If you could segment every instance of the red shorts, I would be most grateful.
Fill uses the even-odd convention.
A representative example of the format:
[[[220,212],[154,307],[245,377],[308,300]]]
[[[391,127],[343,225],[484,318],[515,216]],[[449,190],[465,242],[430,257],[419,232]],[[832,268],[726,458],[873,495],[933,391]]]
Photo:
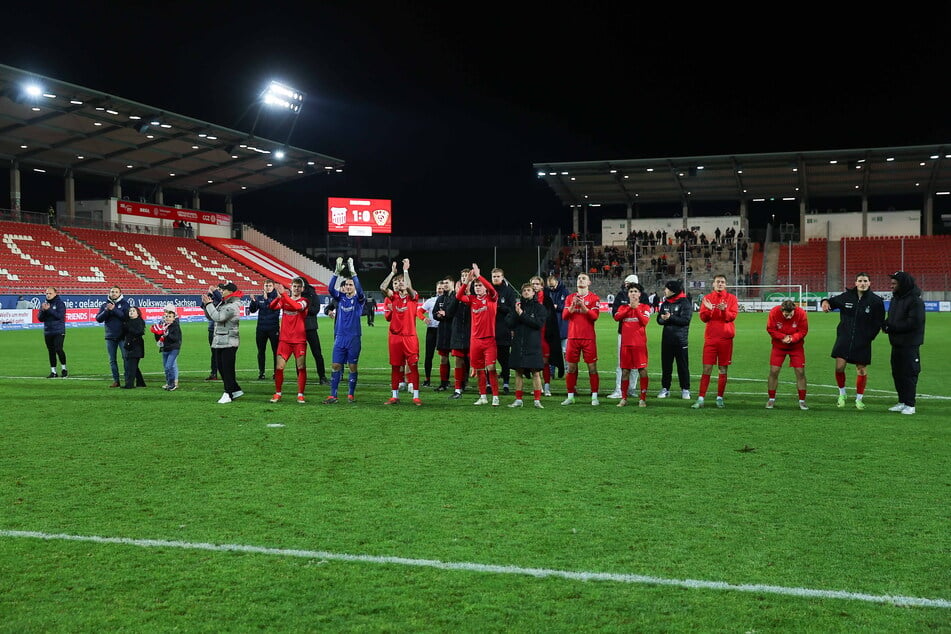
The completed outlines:
[[[390,335],[388,344],[389,350],[389,361],[391,366],[414,365],[418,363],[419,357],[419,344],[417,336]]]
[[[441,356],[449,356],[452,350],[448,349],[437,348],[437,353]]]
[[[789,356],[789,367],[796,368],[803,368],[805,364],[804,346],[800,346],[790,350],[773,347],[770,356],[770,366],[782,367],[784,361],[787,355]]]
[[[471,367],[478,370],[494,365],[497,361],[497,344],[495,338],[475,338],[470,341],[470,347],[469,354]]]
[[[285,360],[285,361],[292,356],[296,358],[306,356],[307,350],[307,342],[291,343],[283,341],[279,341],[277,349],[277,355]]]
[[[733,338],[728,339],[722,339],[715,341],[705,341],[702,353],[702,365],[711,365],[728,366],[732,364],[733,342]]]
[[[577,363],[583,358],[586,363],[595,363],[597,360],[597,345],[595,339],[586,339],[568,338],[565,356],[565,361],[569,363]]]
[[[620,367],[623,369],[637,369],[646,368],[648,364],[648,352],[646,347],[638,346],[621,346],[620,353]]]
[[[454,357],[465,358],[469,356],[469,350],[456,349],[452,349],[450,354]]]

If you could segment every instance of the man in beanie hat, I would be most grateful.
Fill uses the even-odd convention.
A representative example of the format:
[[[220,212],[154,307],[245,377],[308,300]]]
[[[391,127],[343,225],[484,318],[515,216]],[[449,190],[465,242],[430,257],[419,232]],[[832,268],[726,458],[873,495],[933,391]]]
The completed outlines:
[[[673,363],[676,359],[679,384],[682,398],[688,401],[691,397],[688,348],[689,338],[689,325],[694,310],[691,301],[684,291],[683,284],[678,280],[669,280],[663,290],[665,299],[660,304],[657,311],[657,323],[663,327],[661,342],[662,386],[657,398],[669,397],[672,378]]]

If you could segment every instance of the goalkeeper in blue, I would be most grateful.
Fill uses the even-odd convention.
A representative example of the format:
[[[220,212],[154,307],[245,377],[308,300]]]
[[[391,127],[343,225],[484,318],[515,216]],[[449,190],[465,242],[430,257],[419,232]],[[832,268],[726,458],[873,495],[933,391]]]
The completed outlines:
[[[330,392],[330,396],[324,400],[325,405],[338,403],[338,390],[342,375],[343,365],[347,364],[349,370],[347,399],[349,403],[354,403],[358,371],[358,361],[361,349],[362,332],[360,321],[366,299],[357,275],[352,258],[347,258],[346,267],[350,278],[343,278],[338,289],[337,285],[338,279],[344,272],[343,258],[338,257],[334,274],[328,285],[329,294],[335,303],[334,338]]]

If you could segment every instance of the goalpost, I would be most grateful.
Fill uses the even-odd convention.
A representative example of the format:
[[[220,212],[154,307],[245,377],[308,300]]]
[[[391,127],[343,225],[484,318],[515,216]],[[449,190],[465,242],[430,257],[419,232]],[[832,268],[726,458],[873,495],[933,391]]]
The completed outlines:
[[[772,285],[739,285],[729,286],[727,290],[737,295],[741,312],[767,312],[787,299],[791,299],[799,305],[805,308],[807,300],[807,295],[801,284],[776,284]]]

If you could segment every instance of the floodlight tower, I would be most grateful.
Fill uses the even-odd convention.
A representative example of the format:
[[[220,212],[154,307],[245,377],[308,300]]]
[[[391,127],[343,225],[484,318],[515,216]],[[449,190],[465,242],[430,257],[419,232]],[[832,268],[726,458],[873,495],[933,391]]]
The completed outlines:
[[[295,127],[301,111],[304,99],[304,93],[276,80],[272,80],[261,94],[259,108],[250,133],[253,137],[264,107],[278,110],[293,116],[290,128],[284,142],[284,146],[288,144]]]

